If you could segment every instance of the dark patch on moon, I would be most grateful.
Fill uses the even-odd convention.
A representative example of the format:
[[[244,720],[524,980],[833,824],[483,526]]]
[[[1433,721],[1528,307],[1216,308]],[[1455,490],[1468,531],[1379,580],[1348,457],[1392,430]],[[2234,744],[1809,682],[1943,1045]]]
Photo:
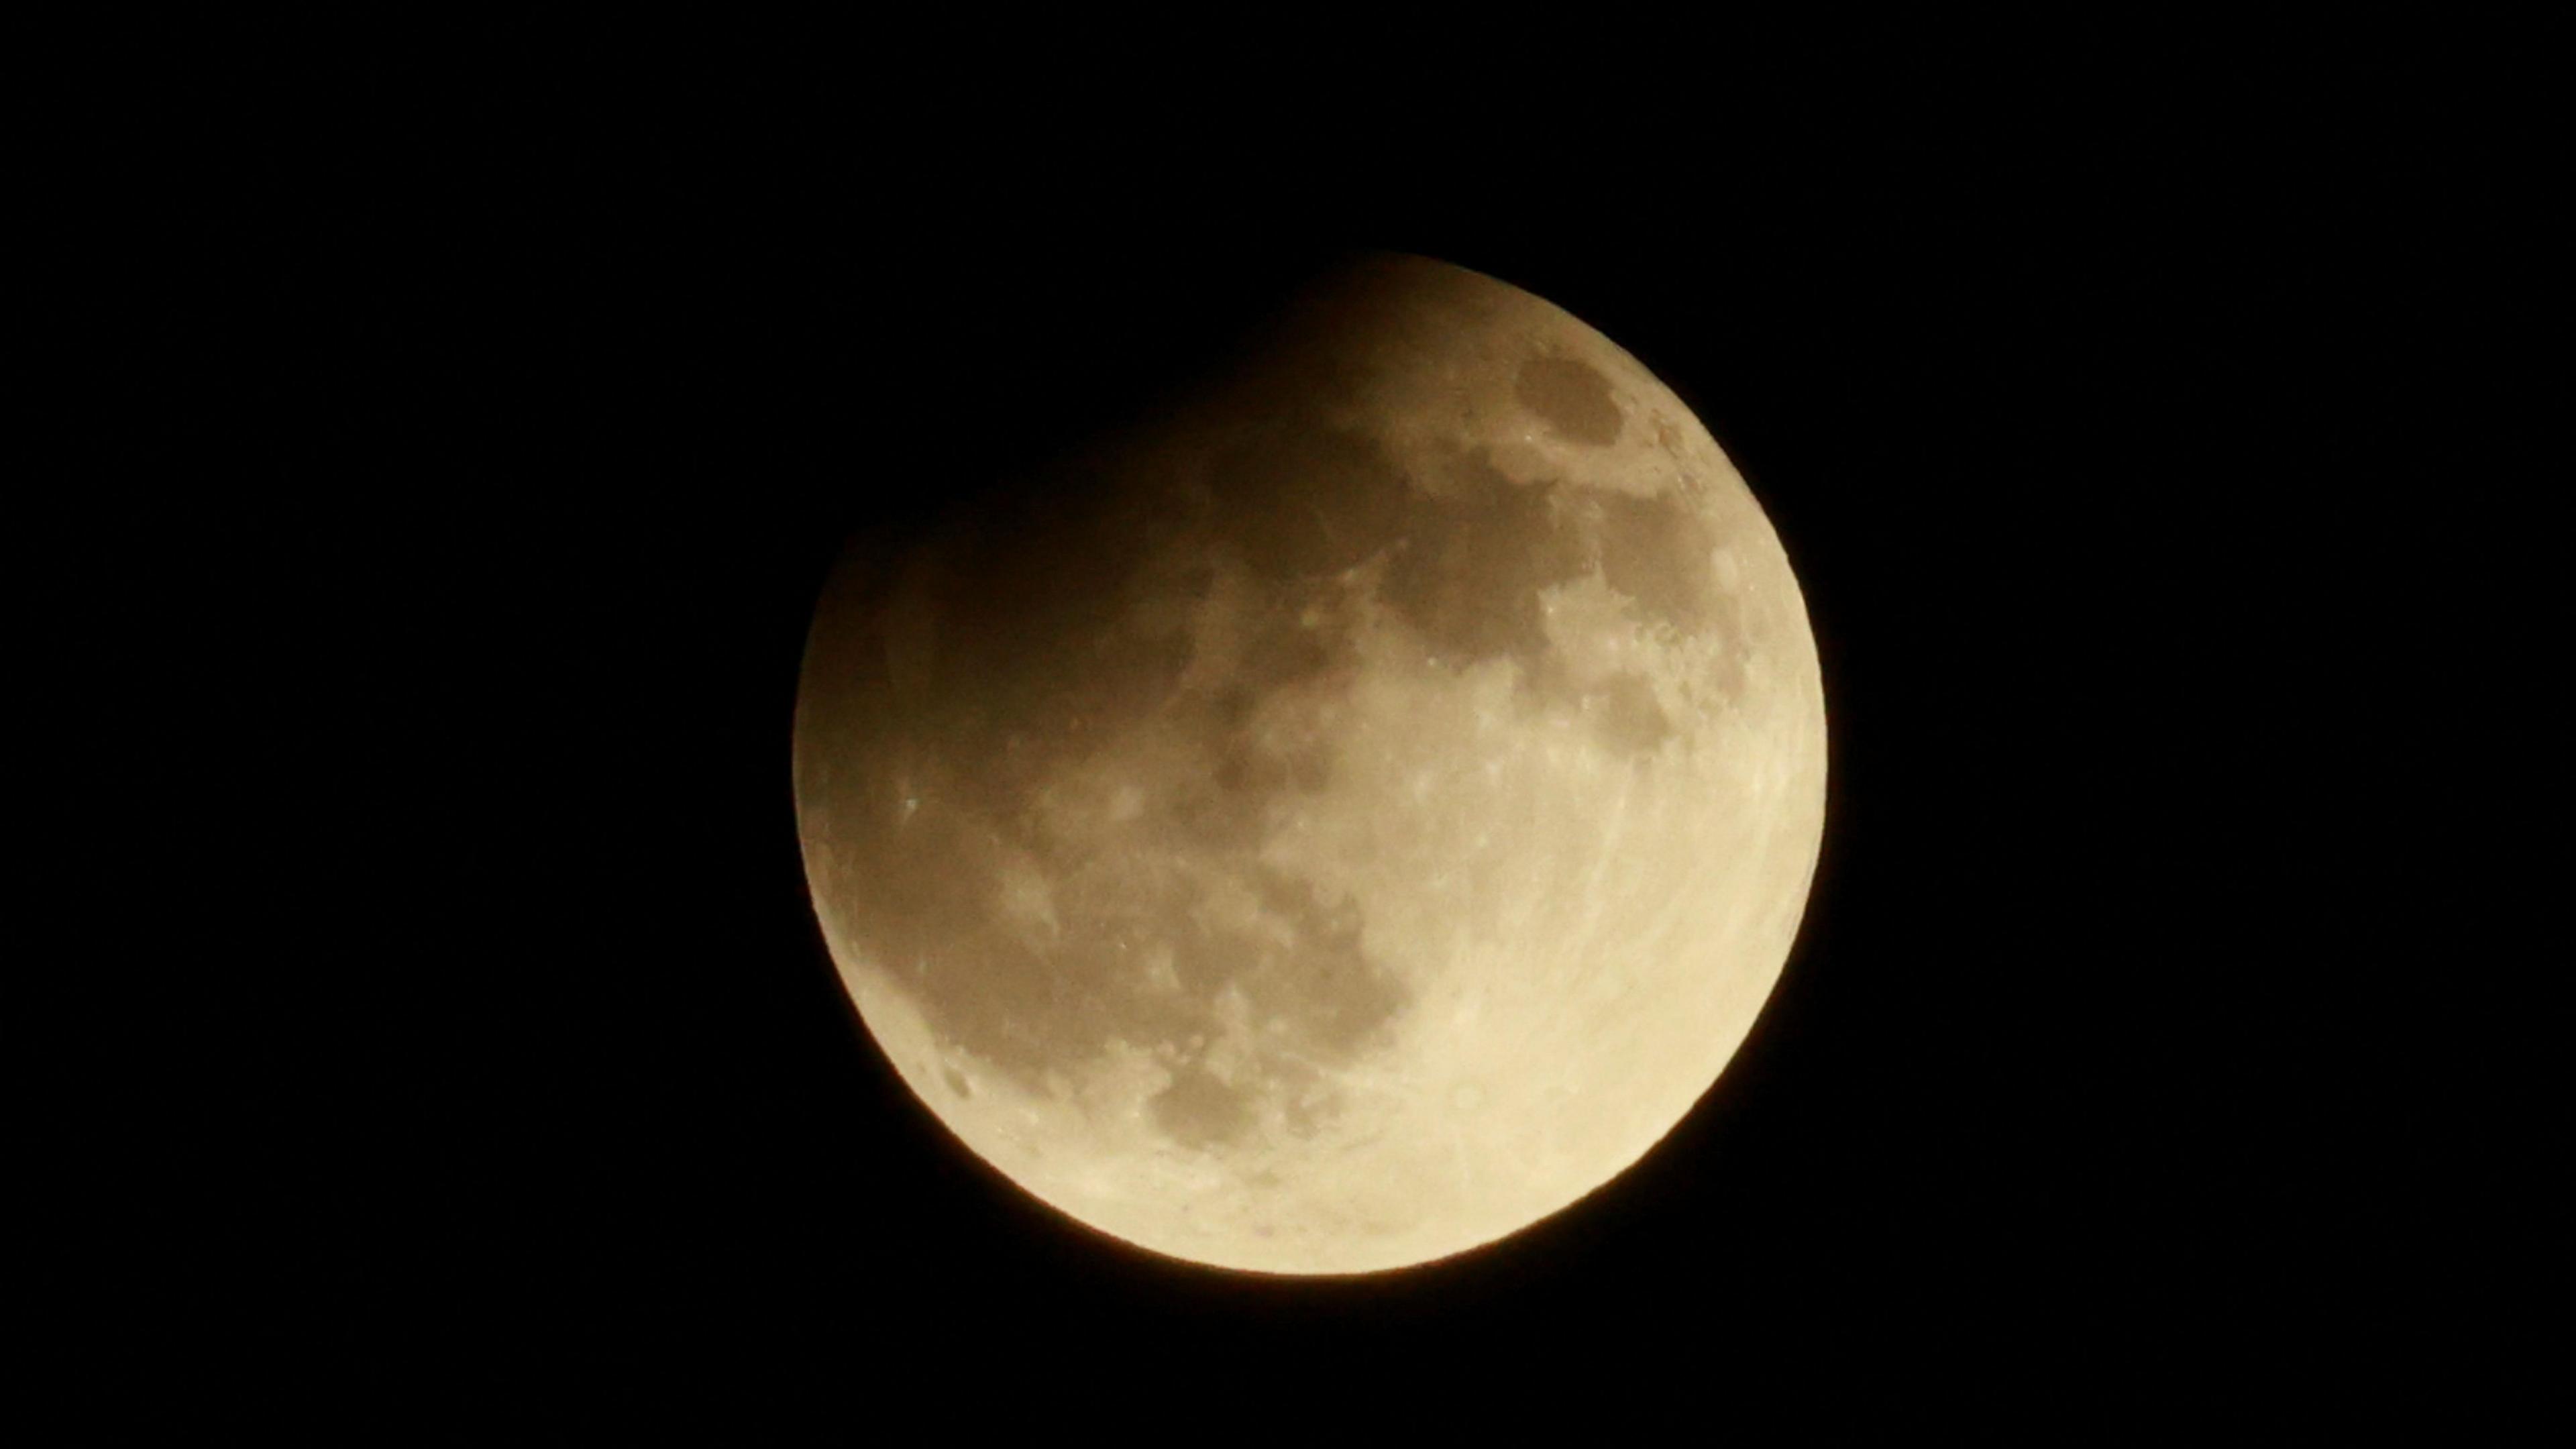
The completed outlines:
[[[1517,660],[1527,676],[1549,650],[1540,590],[1580,575],[1586,566],[1580,541],[1563,528],[1544,487],[1513,484],[1478,452],[1459,459],[1439,493],[1413,492],[1410,525],[1380,584],[1380,598],[1427,639],[1438,662],[1454,667],[1505,656]]]
[[[994,815],[1021,808],[1033,788],[1091,745],[1149,715],[1170,695],[1191,657],[1191,641],[1179,628],[1142,626],[1134,605],[1153,589],[1177,587],[1154,568],[1182,527],[1171,511],[1126,491],[1079,479],[1055,488],[1032,489],[1009,507],[990,507],[954,523],[912,560],[909,585],[890,602],[884,646],[918,738],[940,740],[939,758],[975,761],[951,786]]]
[[[1209,482],[1215,497],[1215,520],[1221,535],[1257,576],[1270,581],[1334,574],[1366,561],[1398,537],[1406,521],[1404,474],[1377,439],[1345,430],[1291,424],[1224,451],[1214,462]]]
[[[1228,699],[1259,698],[1287,687],[1312,681],[1351,661],[1354,651],[1347,629],[1326,629],[1320,620],[1309,624],[1301,611],[1283,607],[1267,611],[1255,624],[1227,687]]]
[[[1232,1088],[1204,1067],[1188,1065],[1175,1072],[1171,1083],[1151,1100],[1150,1111],[1163,1133],[1186,1146],[1203,1148],[1239,1138],[1255,1121],[1255,1112],[1243,1093]]]
[[[1360,1048],[1403,1005],[1404,995],[1361,947],[1365,916],[1354,901],[1326,902],[1311,883],[1263,865],[1254,874],[1264,907],[1292,928],[1289,944],[1262,943],[1245,984],[1257,1003],[1283,1009],[1313,1043],[1338,1057]]]
[[[1686,633],[1697,634],[1720,622],[1721,612],[1732,607],[1716,587],[1711,559],[1715,538],[1695,510],[1676,497],[1638,498],[1616,493],[1595,493],[1600,562],[1607,585],[1635,602],[1648,617]]]
[[[1655,752],[1675,732],[1646,678],[1630,672],[1613,675],[1585,697],[1583,709],[1599,738],[1608,747],[1621,753],[1640,754]]]
[[[1516,374],[1515,396],[1522,405],[1538,415],[1557,434],[1575,443],[1603,447],[1615,442],[1622,431],[1623,417],[1611,395],[1609,383],[1598,371],[1576,360],[1553,357],[1536,357],[1524,362]]]
[[[1239,730],[1223,736],[1211,778],[1218,788],[1230,794],[1270,795],[1284,791],[1319,792],[1331,781],[1331,759],[1328,744],[1321,740],[1298,740],[1284,744]]]

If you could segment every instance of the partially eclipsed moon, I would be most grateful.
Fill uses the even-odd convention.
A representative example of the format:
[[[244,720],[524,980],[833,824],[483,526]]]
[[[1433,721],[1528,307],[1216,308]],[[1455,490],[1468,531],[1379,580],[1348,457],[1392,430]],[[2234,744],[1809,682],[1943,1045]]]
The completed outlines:
[[[804,667],[793,752],[807,876],[828,942],[862,1018],[910,1087],[966,1145],[1034,1195],[1093,1228],[1182,1259],[1274,1273],[1352,1273],[1410,1265],[1490,1242],[1570,1204],[1636,1162],[1710,1089],[1779,976],[1807,896],[1821,833],[1827,745],[1817,659],[1797,583],[1769,522],[1701,423],[1632,357],[1546,301],[1481,275],[1415,258],[1372,258],[1306,292],[1259,348],[1185,404],[1067,464],[1058,478],[902,546],[854,545],[817,610]]]

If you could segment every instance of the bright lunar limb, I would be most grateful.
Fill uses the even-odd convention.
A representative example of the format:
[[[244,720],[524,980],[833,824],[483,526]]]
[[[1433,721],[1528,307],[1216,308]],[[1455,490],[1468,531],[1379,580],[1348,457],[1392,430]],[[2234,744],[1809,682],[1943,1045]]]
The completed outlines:
[[[794,723],[794,785],[809,883],[826,938],[863,1021],[912,1090],[964,1144],[1032,1194],[1091,1227],[1183,1260],[1278,1273],[1358,1273],[1415,1264],[1492,1242],[1570,1204],[1634,1164],[1695,1105],[1741,1043],[1785,963],[1816,865],[1825,795],[1826,733],[1817,657],[1798,586],[1773,528],[1703,425],[1636,360],[1563,310],[1495,279],[1415,257],[1367,257],[1309,289],[1220,378],[1057,470],[904,543],[855,542],[816,610]]]

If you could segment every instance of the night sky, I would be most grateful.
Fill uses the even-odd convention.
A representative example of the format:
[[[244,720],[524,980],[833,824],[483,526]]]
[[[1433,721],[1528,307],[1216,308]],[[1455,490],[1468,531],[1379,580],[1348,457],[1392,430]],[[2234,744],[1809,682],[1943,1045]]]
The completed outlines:
[[[998,1413],[1211,1432],[1283,1399],[1323,1414],[1359,1390],[1510,1419],[1529,1375],[1578,1400],[1666,1384],[1704,1404],[1752,1387],[1814,1400],[2055,1386],[2099,1407],[2229,1387],[2297,1393],[2417,1365],[2503,1269],[2481,1255],[2507,1207],[2469,1125],[2500,1073],[2478,1025],[2511,991],[2475,935],[2481,875],[2462,836],[2495,694],[2483,549],[2516,485],[2477,457],[2492,385],[2454,364],[2483,347],[2521,193],[2429,99],[2442,55],[2086,40],[2033,65],[1955,37],[1778,52],[1697,35],[1496,45],[1417,85],[1412,59],[1355,60],[1295,35],[1228,42],[1261,70],[1099,66],[1110,41],[1025,36],[1007,67],[958,41],[664,36],[651,51],[496,33],[468,69],[356,66],[290,91],[263,68],[204,78],[130,140],[174,198],[136,253],[199,236],[173,290],[217,325],[167,334],[224,419],[154,461],[191,488],[115,537],[187,560],[159,656],[206,726],[150,766],[206,792],[205,930],[178,987],[130,1008],[218,1060],[93,1095],[131,1143],[90,1299],[127,1306],[74,1341],[241,1357],[234,1388],[320,1375],[402,1420],[534,1386],[647,1402],[682,1380],[870,1405],[933,1386],[955,1433]],[[1490,1250],[1380,1280],[1258,1281],[1165,1261],[1073,1226],[964,1154],[879,1059],[839,988],[805,895],[787,769],[802,629],[841,538],[863,522],[923,516],[1176,376],[1299,277],[1349,246],[1415,251],[1492,274],[1562,305],[1642,359],[1708,423],[1769,513],[1801,577],[1824,665],[1834,773],[1822,862],[1798,947],[1750,1041],[1697,1112],[1610,1189]]]

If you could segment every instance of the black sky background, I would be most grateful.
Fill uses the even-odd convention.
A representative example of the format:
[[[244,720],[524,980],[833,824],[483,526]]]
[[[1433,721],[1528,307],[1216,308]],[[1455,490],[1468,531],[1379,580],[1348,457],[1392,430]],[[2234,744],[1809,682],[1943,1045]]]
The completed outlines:
[[[189,788],[203,913],[136,912],[179,978],[126,1008],[114,1039],[189,1038],[191,1068],[93,1073],[81,1151],[117,1165],[78,1212],[106,1244],[73,1256],[72,1355],[217,1356],[252,1394],[320,1380],[411,1423],[526,1388],[647,1403],[685,1381],[857,1400],[942,1386],[944,1413],[1105,1415],[1452,1394],[1506,1410],[1535,1364],[1564,1392],[1907,1399],[1927,1383],[2009,1399],[2054,1386],[2113,1413],[2205,1393],[2445,1392],[2464,1306],[2522,1291],[2495,1242],[2519,1211],[2475,1126],[2519,1062],[2481,1033],[2522,979],[2476,937],[2484,877],[2459,832],[2496,700],[2487,543],[2535,478],[2487,459],[2484,420],[2543,374],[2465,366],[2522,348],[2526,313],[2496,291],[2539,179],[2497,162],[2455,98],[2520,99],[2441,46],[2256,47],[2230,37],[1895,38],[1873,51],[1681,32],[1562,55],[1536,34],[1433,72],[1277,36],[1223,41],[1238,67],[1144,65],[1138,40],[1020,36],[1010,63],[950,38],[665,36],[660,50],[499,30],[452,70],[384,47],[318,67],[293,35],[124,122],[140,212],[117,253],[180,306],[113,319],[139,375],[192,384],[167,429],[107,456],[145,474],[108,535],[101,612],[149,620],[158,697],[183,700],[199,727],[136,752],[147,778]],[[1751,1040],[1702,1107],[1613,1188],[1497,1247],[1407,1274],[1346,1282],[1259,1281],[1166,1262],[1068,1224],[965,1156],[903,1091],[843,998],[806,902],[788,786],[788,728],[804,622],[841,539],[859,524],[925,516],[1172,376],[1340,247],[1411,250],[1485,271],[1562,304],[1638,356],[1697,410],[1744,472],[1798,567],[1824,659],[1834,759],[1824,859],[1796,954]]]

